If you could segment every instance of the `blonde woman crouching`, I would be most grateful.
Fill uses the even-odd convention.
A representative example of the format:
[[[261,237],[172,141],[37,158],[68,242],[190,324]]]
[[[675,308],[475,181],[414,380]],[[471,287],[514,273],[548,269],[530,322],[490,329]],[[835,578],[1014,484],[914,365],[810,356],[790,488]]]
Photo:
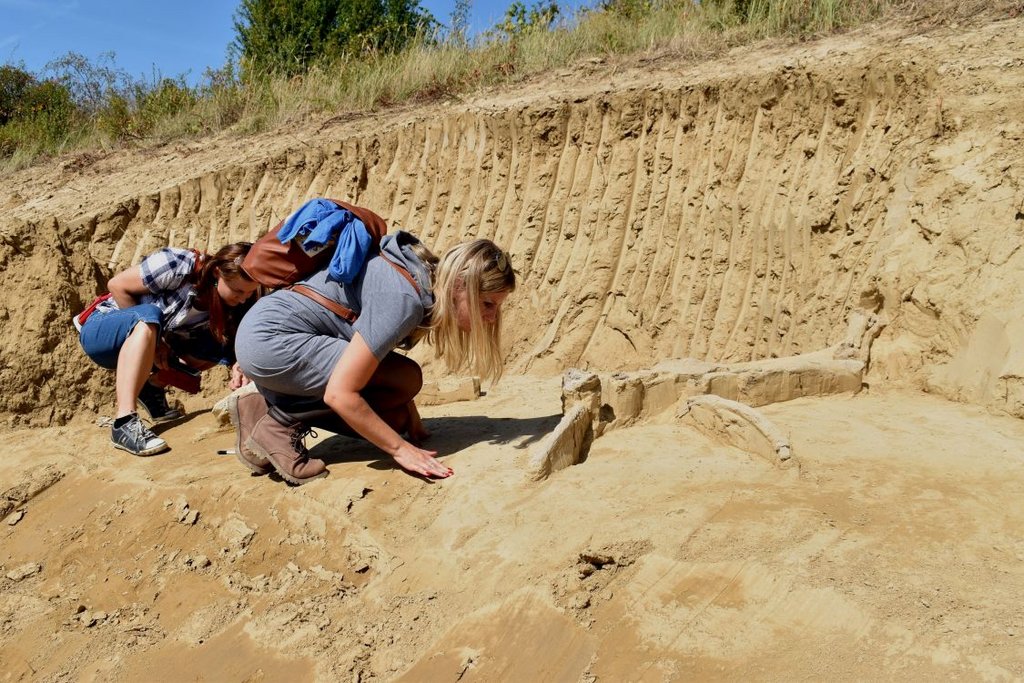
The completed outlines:
[[[313,428],[363,437],[392,457],[405,471],[444,479],[454,471],[436,459],[437,452],[418,446],[428,435],[413,401],[423,385],[420,365],[394,349],[408,349],[425,336],[452,370],[468,366],[483,377],[497,379],[503,371],[500,350],[501,306],[517,282],[506,252],[485,238],[462,243],[449,250],[440,261],[410,233],[399,232],[383,237],[380,253],[372,256],[351,285],[330,279],[327,267],[302,280],[296,289],[280,290],[259,300],[241,321],[236,342],[238,363],[260,392],[233,399],[232,418],[237,430],[237,458],[252,472],[263,475],[274,471],[291,484],[302,484],[328,474],[324,462],[309,456],[302,439]],[[340,304],[358,315],[353,323],[325,307],[316,297]]]

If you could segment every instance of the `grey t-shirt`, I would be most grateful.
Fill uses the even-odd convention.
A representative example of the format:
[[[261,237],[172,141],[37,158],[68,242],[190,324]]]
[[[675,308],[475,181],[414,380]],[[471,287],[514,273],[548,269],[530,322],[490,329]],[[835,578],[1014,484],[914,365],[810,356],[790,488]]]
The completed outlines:
[[[421,297],[406,279],[380,256],[373,256],[353,283],[345,285],[329,280],[325,269],[301,282],[327,297],[340,303],[358,314],[358,318],[353,325],[304,295],[286,290],[280,290],[260,299],[246,314],[239,328],[235,345],[236,354],[243,371],[259,385],[280,393],[301,396],[322,396],[331,373],[355,332],[360,334],[376,358],[380,361],[423,321],[425,310]]]
[[[345,285],[328,279],[326,270],[318,272],[301,283],[354,311],[359,316],[354,324],[324,310],[329,315],[323,316],[326,326],[322,331],[350,341],[355,332],[359,332],[376,358],[380,360],[412,332],[423,319],[425,312],[419,296],[408,281],[381,257],[375,256],[370,259],[362,273],[353,283]]]

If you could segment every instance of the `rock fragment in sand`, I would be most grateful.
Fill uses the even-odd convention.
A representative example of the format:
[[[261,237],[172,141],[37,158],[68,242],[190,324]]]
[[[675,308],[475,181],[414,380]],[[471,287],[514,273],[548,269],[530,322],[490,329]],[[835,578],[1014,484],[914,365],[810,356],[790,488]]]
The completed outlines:
[[[11,514],[7,519],[7,524],[10,526],[14,526],[20,522],[25,515],[25,510],[21,509]]]
[[[354,541],[348,544],[348,563],[356,573],[365,573],[374,567],[379,565],[380,556],[379,549],[373,546],[358,541]]]
[[[480,382],[479,377],[458,377],[454,378],[443,378],[436,381],[424,383],[421,390],[416,399],[419,405],[438,405],[462,401],[475,400],[481,395]]]
[[[791,447],[788,440],[772,422],[757,410],[741,403],[713,395],[705,395],[690,398],[682,402],[677,412],[677,417],[689,421],[708,437],[760,456],[778,468],[793,464]]]
[[[212,562],[205,554],[199,554],[194,557],[186,557],[184,561],[186,568],[194,570],[203,569],[211,566]]]
[[[199,520],[199,511],[191,508],[186,498],[180,495],[173,500],[164,500],[164,507],[171,509],[174,518],[177,522],[190,525],[194,525]]]
[[[64,472],[53,466],[47,466],[41,469],[32,470],[23,476],[20,481],[13,486],[0,492],[0,518],[4,518],[12,511],[23,506],[30,500],[58,482],[64,477]]]
[[[232,514],[219,526],[218,531],[221,538],[228,546],[228,548],[239,552],[244,552],[248,547],[255,535],[256,531],[248,526],[246,522],[236,514]]]
[[[218,427],[225,427],[230,425],[230,412],[229,407],[232,396],[240,397],[257,391],[255,383],[250,382],[215,403],[211,410],[211,414],[214,416]]]
[[[13,569],[6,574],[7,578],[15,582],[23,580],[34,575],[42,570],[42,566],[38,563],[33,562],[29,562]]]
[[[607,565],[616,563],[615,557],[610,554],[605,552],[587,551],[580,554],[580,561],[589,565],[591,565],[599,569]]]
[[[591,413],[584,404],[578,403],[569,410],[552,432],[545,437],[531,454],[528,467],[530,475],[533,480],[545,479],[553,473],[579,463],[585,459],[594,437],[592,418]]]
[[[75,618],[86,628],[90,628],[106,621],[109,615],[105,611],[99,610],[91,611],[83,606],[79,606],[78,612]]]
[[[322,581],[329,582],[341,582],[344,578],[344,574],[325,569],[322,565],[315,565],[309,569],[313,576]]]

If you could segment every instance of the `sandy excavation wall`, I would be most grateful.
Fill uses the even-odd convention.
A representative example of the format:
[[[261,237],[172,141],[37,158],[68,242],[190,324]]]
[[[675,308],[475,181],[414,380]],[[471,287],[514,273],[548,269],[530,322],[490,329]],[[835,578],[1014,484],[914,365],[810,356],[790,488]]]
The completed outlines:
[[[193,168],[182,163],[181,179],[126,196],[114,182],[103,197],[117,200],[48,214],[45,201],[5,216],[0,235],[1,382],[0,410],[11,424],[59,422],[110,400],[109,376],[86,362],[67,319],[102,288],[108,276],[165,243],[211,249],[227,241],[255,238],[310,196],[332,196],[374,207],[396,227],[413,231],[439,250],[463,237],[490,236],[509,248],[524,285],[506,314],[511,371],[556,374],[572,366],[604,371],[648,367],[662,359],[687,357],[716,362],[738,362],[815,351],[838,343],[855,308],[874,312],[886,321],[869,366],[869,380],[909,380],[946,395],[1024,414],[1022,283],[1024,115],[1017,104],[1024,81],[1022,61],[990,60],[985,45],[993,40],[1021,42],[1020,22],[1006,22],[959,37],[959,47],[937,51],[929,37],[906,38],[880,57],[877,51],[818,47],[682,76],[665,72],[636,76],[627,87],[557,95],[511,106],[468,105],[356,135],[331,135],[254,162],[223,166],[192,178]]]

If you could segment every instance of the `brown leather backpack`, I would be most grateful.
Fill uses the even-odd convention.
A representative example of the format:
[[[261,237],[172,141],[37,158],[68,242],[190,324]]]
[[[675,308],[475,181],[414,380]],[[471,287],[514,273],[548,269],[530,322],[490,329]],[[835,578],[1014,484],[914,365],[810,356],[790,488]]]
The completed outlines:
[[[292,241],[282,244],[277,237],[285,221],[283,219],[276,227],[258,239],[252,246],[241,264],[242,270],[253,280],[268,288],[288,288],[313,300],[350,322],[354,322],[357,316],[353,311],[309,288],[296,282],[326,267],[333,256],[333,244],[312,256],[306,254],[298,244]],[[384,220],[371,210],[334,199],[327,199],[336,205],[353,213],[365,226],[371,237],[372,253],[378,253],[381,238],[387,233],[387,226]],[[407,270],[389,259],[384,259],[410,282],[418,293],[419,287]]]

